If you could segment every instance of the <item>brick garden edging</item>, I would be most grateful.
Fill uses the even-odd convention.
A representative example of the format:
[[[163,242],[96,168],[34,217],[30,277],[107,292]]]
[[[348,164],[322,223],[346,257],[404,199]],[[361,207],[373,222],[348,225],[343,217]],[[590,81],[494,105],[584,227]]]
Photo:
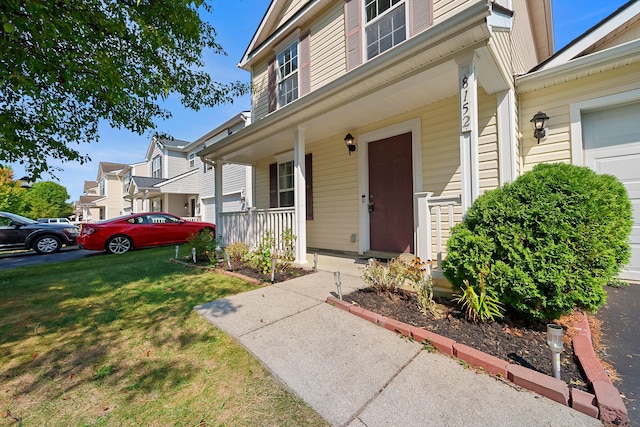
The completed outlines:
[[[579,314],[580,320],[572,325],[576,332],[573,341],[574,352],[595,395],[569,386],[563,381],[522,366],[513,364],[424,329],[415,327],[396,320],[385,317],[330,295],[325,302],[392,331],[412,338],[418,342],[427,342],[441,352],[464,361],[474,366],[479,367],[492,374],[501,376],[520,386],[607,423],[618,425],[629,425],[628,413],[619,392],[614,386],[595,354],[591,340],[591,332],[585,315]]]

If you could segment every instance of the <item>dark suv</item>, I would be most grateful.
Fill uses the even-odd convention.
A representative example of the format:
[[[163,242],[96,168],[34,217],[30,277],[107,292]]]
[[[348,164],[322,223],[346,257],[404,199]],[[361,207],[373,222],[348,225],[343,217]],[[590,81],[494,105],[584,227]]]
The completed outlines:
[[[75,245],[80,230],[75,226],[70,224],[48,224],[38,222],[15,214],[4,212],[0,212],[0,250],[33,249],[40,254],[45,254],[57,252],[64,245],[68,246]]]

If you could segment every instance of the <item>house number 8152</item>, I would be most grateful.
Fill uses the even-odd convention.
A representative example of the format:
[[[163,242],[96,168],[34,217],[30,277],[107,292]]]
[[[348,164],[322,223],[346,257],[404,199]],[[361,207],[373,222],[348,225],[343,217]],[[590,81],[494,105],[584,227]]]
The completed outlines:
[[[461,102],[461,132],[467,132],[471,131],[471,111],[470,107],[469,80],[469,76],[465,74],[462,78],[460,86],[461,88],[460,98]]]

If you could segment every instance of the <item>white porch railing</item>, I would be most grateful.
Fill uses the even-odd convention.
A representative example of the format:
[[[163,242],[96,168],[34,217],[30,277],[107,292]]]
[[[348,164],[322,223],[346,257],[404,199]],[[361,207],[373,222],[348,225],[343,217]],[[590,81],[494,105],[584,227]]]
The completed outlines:
[[[427,192],[414,194],[417,200],[418,211],[417,250],[416,255],[423,260],[431,261],[435,261],[434,267],[439,270],[443,259],[443,249],[445,244],[445,240],[450,234],[450,229],[455,225],[454,216],[456,207],[461,205],[461,195],[449,196],[440,196],[434,197],[433,193]]]
[[[222,240],[221,245],[225,246],[231,243],[238,242],[245,242],[251,250],[265,236],[265,232],[270,231],[275,241],[275,246],[277,250],[284,250],[284,244],[280,238],[283,232],[287,229],[292,230],[293,234],[297,235],[294,229],[294,208],[285,208],[263,209],[250,208],[248,211],[220,213],[220,224],[216,224],[216,231],[218,235]]]
[[[193,217],[182,217],[180,218],[184,221],[191,222],[196,222],[201,221],[201,220],[200,216],[195,216]]]

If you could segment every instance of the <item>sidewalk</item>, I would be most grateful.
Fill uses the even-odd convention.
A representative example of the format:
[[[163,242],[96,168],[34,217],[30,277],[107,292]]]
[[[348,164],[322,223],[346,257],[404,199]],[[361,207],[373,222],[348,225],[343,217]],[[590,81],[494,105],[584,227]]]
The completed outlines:
[[[335,259],[329,263],[324,259],[318,265],[324,271],[205,304],[194,308],[213,324],[232,336],[265,365],[280,382],[306,402],[332,425],[357,427],[392,426],[486,426],[507,425],[530,426],[598,426],[600,422],[575,410],[487,375],[466,369],[447,356],[427,352],[418,344],[326,303],[326,298],[336,291],[332,270],[341,272],[342,293],[346,294],[362,285],[354,261]]]

